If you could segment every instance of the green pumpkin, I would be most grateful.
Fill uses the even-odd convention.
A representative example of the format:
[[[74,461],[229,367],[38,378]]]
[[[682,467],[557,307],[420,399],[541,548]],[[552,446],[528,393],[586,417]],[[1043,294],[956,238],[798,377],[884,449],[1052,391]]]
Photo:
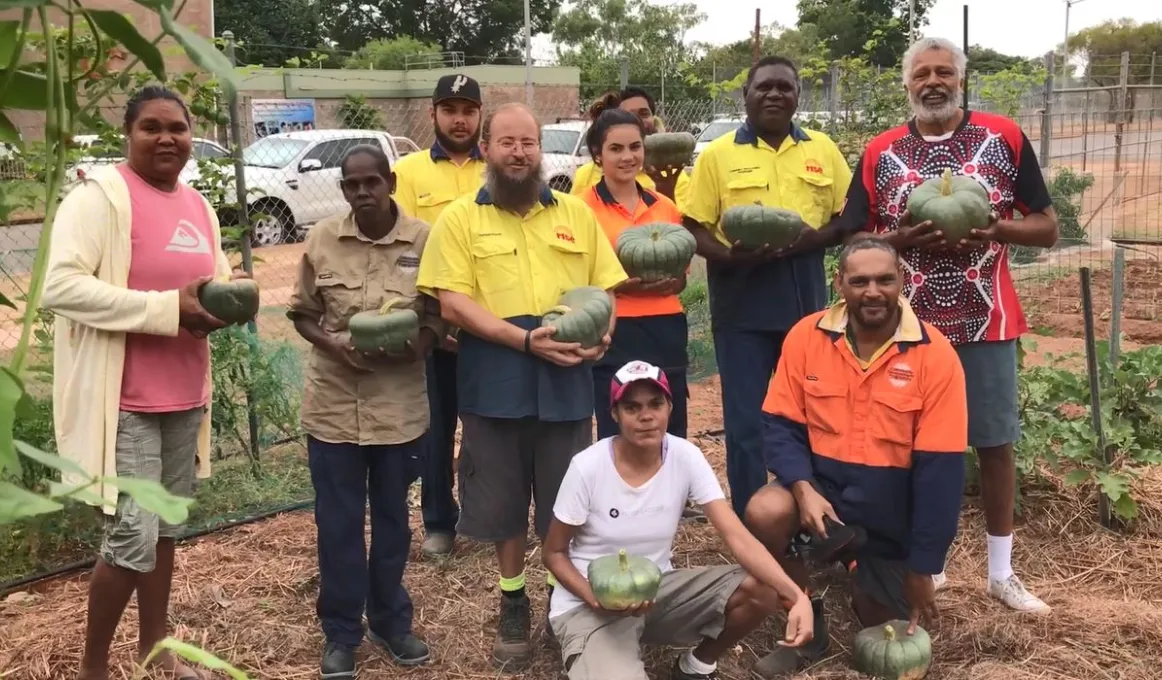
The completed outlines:
[[[390,300],[376,310],[368,310],[354,314],[348,321],[348,329],[355,349],[362,352],[374,352],[382,349],[390,353],[399,353],[405,351],[407,342],[413,339],[418,330],[419,324],[418,314],[412,309],[396,309],[406,300],[397,297]]]
[[[882,625],[864,629],[856,636],[853,647],[853,655],[855,670],[881,680],[920,680],[926,676],[932,659],[931,641],[928,633],[918,625],[913,635],[907,635],[909,621],[895,620]]]
[[[913,190],[907,199],[907,210],[912,214],[912,225],[931,220],[935,228],[943,233],[949,244],[955,244],[969,236],[972,229],[983,229],[989,226],[991,207],[987,191],[976,181],[969,177],[952,175],[951,169],[945,169],[941,177],[929,179]]]
[[[642,603],[652,601],[656,598],[662,577],[660,570],[654,563],[645,558],[629,555],[625,549],[620,549],[617,555],[607,555],[590,562],[587,571],[588,581],[596,599],[603,608],[610,610],[623,610]]]
[[[567,343],[576,342],[586,349],[599,345],[609,329],[613,308],[607,292],[598,287],[586,286],[572,289],[561,296],[557,306],[548,311],[542,318],[541,326],[555,328],[554,340]]]
[[[257,282],[252,279],[242,279],[232,280],[227,276],[206,282],[198,291],[198,299],[203,308],[213,316],[228,324],[243,324],[256,318],[260,303],[260,290]]]
[[[657,132],[646,137],[644,141],[645,153],[644,167],[648,168],[652,166],[661,169],[668,167],[682,167],[690,164],[696,145],[696,138],[688,132]]]
[[[629,275],[640,279],[644,282],[651,282],[669,278],[681,278],[696,251],[696,239],[684,226],[664,223],[653,223],[627,229],[620,234],[615,245],[615,250],[621,263]]]
[[[804,224],[800,215],[794,211],[755,203],[731,207],[722,216],[722,230],[731,243],[738,242],[745,248],[753,250],[768,244],[773,248],[777,249],[789,246],[797,239]]]

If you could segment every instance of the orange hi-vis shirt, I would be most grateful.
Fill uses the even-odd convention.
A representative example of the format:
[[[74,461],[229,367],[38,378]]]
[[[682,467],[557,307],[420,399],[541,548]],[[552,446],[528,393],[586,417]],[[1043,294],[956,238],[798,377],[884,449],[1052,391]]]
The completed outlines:
[[[682,224],[682,216],[675,203],[666,197],[638,184],[640,199],[632,215],[626,207],[615,201],[603,178],[589,190],[583,193],[581,197],[592,209],[601,227],[609,239],[611,244],[615,245],[621,233],[628,229],[654,223]],[[618,318],[655,316],[677,314],[684,312],[681,301],[677,295],[650,297],[618,294],[616,298],[616,314]]]
[[[868,532],[868,552],[887,559],[906,561],[910,570],[923,574],[938,574],[957,531],[964,479],[963,453],[967,447],[967,405],[964,372],[958,356],[949,341],[929,323],[921,322],[901,297],[901,319],[894,339],[866,365],[852,351],[844,302],[804,318],[788,332],[764,405],[764,457],[768,468],[785,488],[803,480],[812,483],[828,500],[844,523],[861,526]]]

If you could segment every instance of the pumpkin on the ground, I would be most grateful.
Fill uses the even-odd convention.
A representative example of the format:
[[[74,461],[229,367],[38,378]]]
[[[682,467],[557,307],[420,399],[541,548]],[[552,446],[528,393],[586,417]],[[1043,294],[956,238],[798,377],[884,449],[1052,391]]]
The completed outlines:
[[[653,282],[668,278],[681,278],[692,259],[696,248],[696,239],[684,226],[665,223],[653,223],[627,229],[620,234],[615,245],[615,250],[621,263],[629,275],[640,279],[644,282]]]
[[[588,565],[587,574],[591,589],[599,604],[604,608],[610,610],[623,610],[655,599],[663,576],[658,567],[651,561],[645,558],[628,554],[624,548],[615,555],[607,555],[592,561]]]
[[[362,311],[353,315],[348,322],[348,329],[355,349],[362,352],[374,352],[382,349],[390,353],[400,353],[406,348],[406,344],[418,330],[419,323],[418,314],[412,309],[396,309],[407,301],[398,297],[388,301],[378,309]]]
[[[895,620],[882,625],[864,629],[856,636],[852,650],[855,670],[881,680],[920,680],[926,676],[932,659],[931,640],[928,633],[918,626],[912,635],[907,634],[909,621]]]
[[[755,203],[731,207],[724,214],[722,220],[723,232],[731,243],[740,242],[744,248],[755,250],[768,243],[774,249],[790,246],[797,239],[804,224],[800,215],[794,211]]]
[[[205,283],[198,291],[198,299],[203,308],[213,316],[228,324],[242,324],[254,319],[258,312],[260,303],[260,290],[257,282],[252,279],[243,279],[231,280],[228,275]]]
[[[646,137],[644,142],[645,152],[644,166],[648,168],[652,166],[660,169],[668,167],[682,167],[690,164],[696,145],[696,138],[688,132],[657,132]]]
[[[598,287],[586,286],[572,289],[562,294],[557,306],[551,309],[543,316],[541,325],[557,329],[552,337],[556,341],[568,343],[576,342],[586,349],[597,346],[609,330],[612,312],[612,304],[607,292]]]
[[[947,242],[954,245],[969,236],[972,229],[985,229],[990,222],[991,206],[987,192],[981,184],[969,177],[952,175],[951,169],[945,169],[941,177],[929,179],[913,190],[907,199],[907,210],[912,214],[912,225],[931,220],[935,228],[943,233]]]

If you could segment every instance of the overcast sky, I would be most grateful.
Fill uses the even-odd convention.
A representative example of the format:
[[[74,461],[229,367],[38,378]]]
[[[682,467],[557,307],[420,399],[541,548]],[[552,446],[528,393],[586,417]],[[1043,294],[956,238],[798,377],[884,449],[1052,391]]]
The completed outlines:
[[[946,37],[960,42],[963,34],[963,5],[969,5],[970,27],[970,43],[992,48],[1004,53],[1030,57],[1043,55],[1061,43],[1065,28],[1065,0],[939,0],[929,14],[929,24],[922,29],[922,34]],[[798,22],[797,0],[686,0],[696,3],[708,19],[687,35],[688,40],[722,44],[745,38],[753,31],[754,8],[761,8],[763,25],[776,21],[786,26],[793,26]],[[1141,22],[1162,20],[1162,0],[1076,0],[1070,11],[1070,33],[1074,32],[1110,19],[1131,18]],[[547,36],[538,36],[534,43],[535,57],[552,57],[553,50]],[[650,0],[654,3],[671,4],[681,0]]]

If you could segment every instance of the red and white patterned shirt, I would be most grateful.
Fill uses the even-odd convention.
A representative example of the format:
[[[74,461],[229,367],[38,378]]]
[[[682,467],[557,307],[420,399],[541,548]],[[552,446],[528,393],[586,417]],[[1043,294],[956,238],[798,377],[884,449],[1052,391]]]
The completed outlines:
[[[926,180],[940,176],[945,169],[975,179],[987,190],[993,210],[1002,219],[1011,219],[1015,210],[1024,215],[1045,210],[1053,204],[1030,141],[1014,121],[999,115],[968,111],[959,127],[948,136],[936,139],[922,137],[913,121],[883,133],[870,142],[856,169],[841,219],[844,229],[887,233],[896,230],[910,192]],[[954,344],[1015,339],[1029,329],[1009,272],[1009,245],[994,242],[975,250],[960,252],[931,252],[913,248],[900,252],[905,273],[904,294],[918,317],[939,329]]]

